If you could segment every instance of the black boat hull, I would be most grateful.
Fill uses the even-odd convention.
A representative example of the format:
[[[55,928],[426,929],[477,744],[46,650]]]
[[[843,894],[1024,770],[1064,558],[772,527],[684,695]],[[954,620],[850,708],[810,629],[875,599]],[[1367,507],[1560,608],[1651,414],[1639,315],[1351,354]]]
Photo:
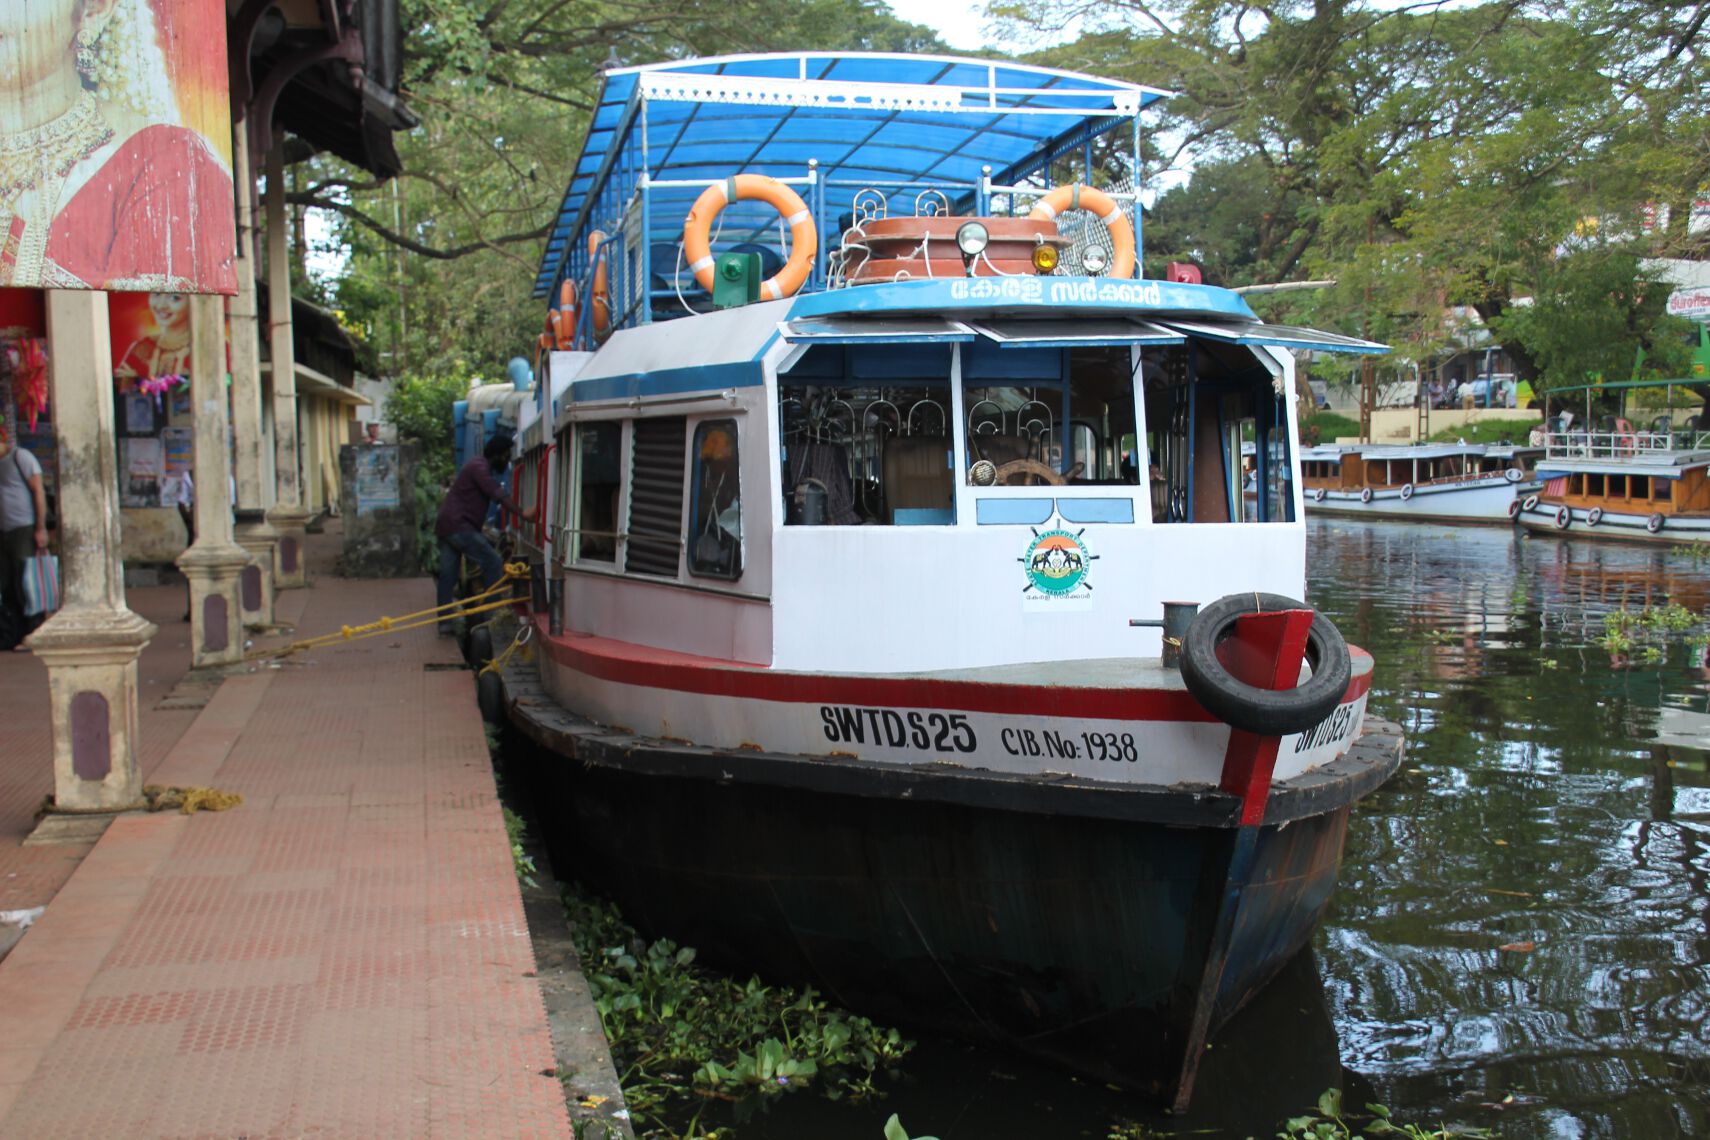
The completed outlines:
[[[565,713],[512,677],[511,722],[540,747],[527,777],[554,812],[560,869],[611,896],[639,929],[696,946],[704,960],[779,981],[813,985],[853,1010],[908,1026],[1014,1049],[1108,1081],[1170,1098],[1178,1093],[1194,1006],[1202,986],[1216,985],[1212,1025],[1229,1018],[1307,943],[1334,890],[1351,803],[1392,772],[1401,752],[1399,734],[1378,725],[1332,772],[1277,793],[1273,817],[1259,828],[1221,978],[1207,982],[1206,965],[1236,846],[1234,799],[1210,789],[1150,789],[995,780],[977,772],[907,772],[755,754],[720,753],[608,734]]]

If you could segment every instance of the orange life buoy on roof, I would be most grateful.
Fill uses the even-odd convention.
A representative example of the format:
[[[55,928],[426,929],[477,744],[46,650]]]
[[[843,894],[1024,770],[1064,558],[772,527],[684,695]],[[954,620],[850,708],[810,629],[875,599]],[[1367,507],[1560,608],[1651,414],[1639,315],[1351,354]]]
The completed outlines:
[[[778,274],[762,283],[760,292],[768,299],[779,299],[795,294],[806,280],[818,245],[817,233],[810,212],[798,194],[781,182],[765,175],[741,174],[710,185],[696,200],[685,220],[684,231],[684,255],[698,283],[711,294],[714,282],[714,259],[711,253],[710,237],[712,221],[733,200],[760,200],[772,205],[790,227],[790,252],[788,260]]]
[[[548,312],[547,327],[556,349],[567,350],[573,347],[578,314],[575,284],[571,279],[567,278],[561,283],[559,304]]]
[[[1101,219],[1109,230],[1113,245],[1113,258],[1107,275],[1114,278],[1132,277],[1136,262],[1136,250],[1133,228],[1117,203],[1103,192],[1086,185],[1075,184],[1057,187],[1034,204],[1029,217],[1051,221],[1067,210],[1088,209]]]
[[[596,230],[590,234],[588,248],[591,259],[596,261],[589,299],[593,337],[596,343],[602,343],[609,334],[611,327],[611,313],[606,260],[598,257],[600,248],[607,240],[605,233]]]

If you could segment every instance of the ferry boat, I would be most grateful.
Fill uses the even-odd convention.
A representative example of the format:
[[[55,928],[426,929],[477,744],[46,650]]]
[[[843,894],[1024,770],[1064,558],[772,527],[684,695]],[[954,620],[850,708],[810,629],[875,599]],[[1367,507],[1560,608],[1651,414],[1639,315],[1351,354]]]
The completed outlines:
[[[1710,330],[1700,324],[1693,376],[1669,381],[1639,379],[1558,391],[1557,396],[1573,391],[1624,396],[1636,388],[1667,388],[1669,411],[1651,417],[1646,427],[1614,413],[1595,418],[1587,411],[1583,429],[1556,419],[1546,438],[1546,456],[1539,466],[1543,486],[1518,501],[1515,520],[1531,532],[1677,545],[1710,541],[1710,420],[1702,413],[1680,418],[1672,411],[1673,388],[1702,389],[1710,382]]]
[[[1085,169],[1097,145],[1138,146],[1137,116],[1161,91],[1017,63],[942,57],[802,53],[701,59],[608,70],[536,284],[550,306],[532,401],[519,409],[517,548],[535,567],[531,668],[508,670],[495,704],[540,748],[534,778],[569,815],[563,855],[643,929],[698,946],[705,958],[812,985],[861,1012],[1015,1048],[1185,1105],[1208,1036],[1304,946],[1333,892],[1350,806],[1392,773],[1403,751],[1398,728],[1366,716],[1373,661],[1302,604],[1305,558],[1290,349],[1383,351],[1371,341],[1261,323],[1234,292],[1138,276],[1135,195],[1092,187]],[[1243,498],[1242,440],[1254,440],[1258,495]]]
[[[1517,497],[1538,489],[1533,473],[1537,459],[1545,453],[1542,446],[1499,444],[1432,443],[1401,445],[1320,445],[1302,450],[1301,461],[1306,507],[1308,513],[1468,523],[1508,523],[1514,518]]]

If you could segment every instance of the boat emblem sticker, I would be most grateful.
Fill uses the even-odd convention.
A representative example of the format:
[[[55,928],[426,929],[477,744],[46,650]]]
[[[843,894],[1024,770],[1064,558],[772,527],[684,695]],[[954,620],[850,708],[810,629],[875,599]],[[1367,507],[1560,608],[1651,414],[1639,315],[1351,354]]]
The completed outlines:
[[[1090,608],[1091,586],[1089,578],[1091,564],[1098,557],[1091,554],[1083,538],[1086,529],[1074,532],[1063,529],[1059,518],[1052,520],[1060,525],[1041,531],[1036,530],[1021,559],[1025,580],[1022,591],[1024,609]]]

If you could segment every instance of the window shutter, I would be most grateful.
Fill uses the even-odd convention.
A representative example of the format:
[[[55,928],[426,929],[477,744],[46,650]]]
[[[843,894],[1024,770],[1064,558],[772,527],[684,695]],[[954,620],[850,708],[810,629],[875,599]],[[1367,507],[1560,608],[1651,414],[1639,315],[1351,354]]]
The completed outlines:
[[[682,417],[661,417],[635,420],[626,571],[678,578],[681,554],[685,463],[686,418]]]

